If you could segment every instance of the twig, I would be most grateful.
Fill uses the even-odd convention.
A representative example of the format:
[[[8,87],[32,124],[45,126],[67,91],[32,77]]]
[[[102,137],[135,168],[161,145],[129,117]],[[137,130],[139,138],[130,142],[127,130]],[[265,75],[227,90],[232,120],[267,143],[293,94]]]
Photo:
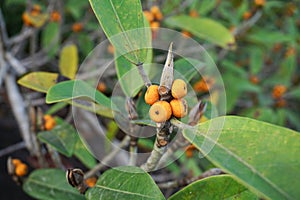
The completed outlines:
[[[137,66],[138,71],[140,75],[143,80],[144,83],[147,88],[150,86],[151,86],[151,82],[144,69],[143,64],[144,63],[138,63]]]
[[[181,131],[175,141],[171,144],[167,151],[162,157],[158,165],[157,164],[157,168],[159,168],[165,165],[170,157],[179,149],[186,146],[190,144],[190,142],[184,138]],[[197,125],[200,119],[204,113],[206,109],[206,103],[202,103],[201,99],[191,110],[189,116],[189,120],[188,124],[189,126],[193,126]],[[171,123],[173,122],[174,125],[176,125],[171,119]]]
[[[2,13],[2,9],[0,9],[0,36],[1,40],[0,38],[0,43],[3,42],[4,49],[5,48],[7,48],[8,44],[7,45],[8,39],[6,27],[5,21]]]
[[[26,73],[27,70],[26,69],[20,61],[13,56],[12,55],[10,52],[6,52],[5,55],[5,57],[10,65],[11,66],[12,66],[15,71],[16,71],[18,75],[24,75],[22,74]]]
[[[146,163],[144,163],[141,167],[142,169],[146,171],[150,171],[154,170],[157,166],[163,154],[165,153],[167,144],[168,144],[169,138],[169,136],[172,131],[172,126],[170,122],[168,121],[164,122],[166,123],[159,124],[163,127],[158,127],[157,130],[156,138],[154,146],[150,156],[149,157]]]
[[[134,166],[136,165],[137,155],[136,157],[137,149],[137,142],[138,138],[132,135],[134,131],[134,126],[131,122],[131,120],[134,120],[138,118],[138,113],[137,113],[135,104],[132,98],[127,98],[126,103],[126,109],[128,113],[128,117],[130,121],[129,123],[130,137],[130,146],[129,150],[130,154],[129,165]]]
[[[102,159],[102,162],[98,164],[92,169],[89,171],[85,173],[84,177],[85,179],[94,176],[99,171],[105,167],[107,163],[111,161],[111,160],[115,158],[115,156],[120,152],[122,148],[127,147],[130,141],[130,137],[126,135],[119,145],[117,149],[116,147],[112,152]]]
[[[23,141],[21,142],[20,142],[16,144],[9,146],[1,150],[0,151],[0,157],[1,157],[14,152],[19,150],[25,148],[26,146],[24,141]]]
[[[162,189],[175,188],[182,187],[188,185],[193,182],[199,180],[203,179],[204,178],[217,175],[224,174],[224,173],[221,169],[217,168],[213,168],[203,173],[199,176],[198,177],[186,178],[180,180],[176,180],[163,183],[159,183],[158,186],[158,187]]]
[[[32,138],[31,138],[29,122],[28,116],[26,113],[24,100],[21,95],[16,84],[16,82],[15,77],[11,74],[6,75],[5,83],[9,100],[15,117],[18,123],[19,128],[23,139],[26,145],[26,147],[32,154],[37,151],[36,150],[35,146],[32,142]]]

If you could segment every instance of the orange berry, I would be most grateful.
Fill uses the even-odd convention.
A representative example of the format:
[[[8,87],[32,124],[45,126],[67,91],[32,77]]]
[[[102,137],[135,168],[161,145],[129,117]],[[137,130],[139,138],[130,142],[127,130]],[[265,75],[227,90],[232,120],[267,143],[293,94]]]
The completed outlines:
[[[31,26],[32,24],[28,13],[26,12],[25,11],[22,15],[22,19],[24,24],[27,26]]]
[[[144,13],[143,11],[144,15],[149,23],[152,23],[150,22],[154,21],[154,15],[152,13],[148,11],[144,11]]]
[[[151,119],[155,122],[159,123],[164,122],[170,119],[170,118],[172,114],[172,110],[170,104],[166,101],[159,101],[155,103],[150,107],[149,114]]]
[[[97,86],[97,90],[101,92],[105,92],[107,88],[105,83],[103,82],[99,82]]]
[[[208,77],[203,77],[202,79],[194,84],[193,89],[197,92],[207,92],[211,89],[209,88],[212,88],[215,82],[216,81],[212,78]]]
[[[86,184],[90,187],[94,187],[97,181],[97,178],[95,177],[89,177],[91,178],[87,178],[85,181]]]
[[[186,149],[185,154],[187,158],[191,158],[193,155],[193,151],[191,150],[187,150]]]
[[[160,23],[156,21],[154,21],[150,23],[150,26],[152,30],[155,30],[160,27]]]
[[[186,147],[186,151],[189,150],[196,150],[197,148],[192,144],[191,144]]]
[[[150,10],[150,11],[153,15],[154,16],[154,20],[158,20],[158,21],[162,20],[163,16],[161,12],[159,7],[157,6],[152,6]]]
[[[256,84],[260,83],[259,82],[259,78],[257,76],[253,75],[251,75],[249,79],[251,83]]]
[[[275,99],[279,99],[284,95],[287,90],[286,86],[282,85],[275,85],[272,92],[272,97]]]
[[[17,176],[21,177],[26,175],[28,171],[28,168],[26,164],[22,163],[20,163],[20,164],[16,166],[15,173]]]
[[[22,163],[21,160],[17,159],[12,159],[12,162],[15,167]]]
[[[265,0],[255,0],[255,5],[258,6],[264,6],[265,4]]]
[[[57,11],[53,11],[51,14],[50,20],[54,22],[59,22],[61,20],[61,16],[59,12]]]
[[[56,124],[56,122],[54,118],[50,115],[44,115],[44,126],[45,130],[49,130],[53,129],[53,128]]]
[[[245,20],[249,19],[252,15],[252,13],[248,11],[246,11],[245,13],[244,11],[243,18]]]
[[[181,118],[187,115],[188,111],[188,105],[186,100],[184,99],[173,99],[170,103],[170,105],[172,109],[172,113],[175,117],[180,118]]]
[[[150,10],[153,15],[154,13],[154,15],[160,12],[160,8],[157,6],[152,6]]]
[[[107,50],[110,54],[114,54],[115,48],[114,50],[114,46],[111,44],[109,44],[107,48]]]
[[[30,13],[31,16],[35,17],[39,15],[40,15],[40,11],[32,10]]]
[[[74,23],[72,26],[73,33],[74,32],[79,32],[83,30],[83,24],[81,23]]]
[[[152,105],[159,100],[160,97],[159,94],[158,90],[159,86],[157,85],[152,85],[148,87],[144,97],[146,103],[150,105]]]
[[[190,16],[195,18],[200,16],[199,15],[197,11],[193,9],[193,11],[192,9],[189,13],[189,17]]]
[[[41,8],[40,5],[36,4],[34,4],[31,10],[31,11],[35,11],[39,13],[41,12]]]
[[[192,34],[189,32],[184,30],[182,31],[181,32],[183,37],[188,38],[192,37]]]
[[[171,92],[173,97],[179,99],[185,96],[186,96],[187,92],[187,86],[184,80],[180,79],[176,79],[176,81],[175,79],[172,85]]]

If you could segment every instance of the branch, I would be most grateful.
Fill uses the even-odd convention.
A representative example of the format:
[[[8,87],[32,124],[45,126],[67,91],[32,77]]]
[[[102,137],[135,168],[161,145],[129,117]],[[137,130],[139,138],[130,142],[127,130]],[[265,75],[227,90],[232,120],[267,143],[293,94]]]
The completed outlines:
[[[217,175],[224,174],[224,173],[221,169],[217,168],[213,168],[206,171],[199,176],[198,177],[186,178],[180,180],[176,180],[163,183],[159,183],[158,186],[159,188],[163,189],[176,188],[183,187],[190,184],[195,181],[200,180],[204,178]]]
[[[125,136],[121,143],[120,143],[118,147],[117,147],[109,154],[105,157],[103,159],[101,163],[97,164],[94,168],[89,171],[85,173],[84,177],[85,179],[93,176],[98,173],[101,169],[106,166],[105,164],[109,162],[113,159],[115,158],[115,156],[120,152],[122,148],[127,147],[130,141],[130,137],[129,136]]]

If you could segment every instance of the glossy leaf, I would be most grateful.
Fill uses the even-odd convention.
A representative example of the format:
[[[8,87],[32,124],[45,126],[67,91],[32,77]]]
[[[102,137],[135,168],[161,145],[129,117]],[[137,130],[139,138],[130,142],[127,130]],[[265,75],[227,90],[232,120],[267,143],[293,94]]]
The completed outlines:
[[[74,148],[74,152],[73,153],[83,164],[89,168],[91,168],[95,166],[96,165],[96,161],[94,157],[91,153],[87,148],[87,147],[84,143],[80,138],[78,138]]]
[[[193,200],[197,199],[214,200],[216,199],[241,200],[245,199],[250,200],[258,200],[259,198],[242,185],[236,181],[229,175],[219,175],[217,176],[212,176],[195,182],[187,186],[178,192],[171,196],[168,200]]]
[[[104,116],[110,117],[112,116],[111,103],[110,99],[100,92],[88,84],[81,80],[72,80],[70,81],[65,81],[57,84],[50,88],[47,94],[46,99],[46,103],[53,103],[65,101],[70,103],[76,106],[85,108],[95,112]]]
[[[23,186],[23,189],[27,194],[36,199],[45,200],[55,200],[59,199],[68,200],[85,200],[84,196],[80,194],[77,190],[69,185],[66,180],[65,176],[65,172],[59,169],[38,169],[33,171],[30,175],[26,180]]]
[[[49,144],[52,147],[59,152],[69,157],[73,154],[74,147],[77,142],[78,138],[77,134],[72,126],[65,122],[61,119],[56,118],[57,124],[52,130],[40,132],[38,135],[38,138],[45,143]]]
[[[45,28],[42,33],[42,43],[43,47],[47,50],[48,54],[48,56],[52,57],[56,54],[59,47],[59,23],[53,22],[49,22],[45,27]]]
[[[217,166],[221,168],[250,189],[257,192],[262,196],[274,199],[297,199],[300,195],[298,188],[300,187],[299,177],[300,171],[300,160],[297,158],[300,153],[300,134],[292,130],[248,118],[233,116],[227,116],[223,117],[219,117],[201,124],[194,129],[188,128],[184,130],[184,136],[196,146],[210,160]]]
[[[30,89],[36,90],[37,91],[46,93],[51,86],[55,85],[58,75],[57,73],[41,72],[32,72],[28,74],[27,74],[18,80],[18,84],[19,84]]]
[[[59,68],[60,72],[62,75],[71,79],[73,79],[75,78],[78,66],[78,53],[76,45],[72,44],[62,47],[64,48],[61,50],[59,62]]]
[[[172,27],[178,28],[189,31],[189,32],[198,37],[206,40],[222,47],[228,49],[232,48],[235,44],[235,41],[233,35],[221,24],[211,19],[205,18],[195,18],[188,16],[183,15],[179,15],[179,16],[170,17],[165,20],[166,24]]]
[[[129,199],[134,200],[147,199],[156,200],[160,200],[165,199],[163,195],[155,183],[152,179],[150,175],[138,167],[127,166],[124,166],[111,169],[102,174],[94,187],[88,190],[86,194],[86,198],[90,200],[99,200],[103,199],[108,200],[115,200],[113,199],[124,200]]]
[[[148,29],[144,29],[145,25],[141,4],[140,0],[128,0],[124,1],[114,0],[105,1],[101,0],[89,0],[92,7],[99,22],[101,26],[108,38],[115,48],[120,54],[125,56],[131,63],[137,64],[146,60],[147,52],[147,48],[151,47],[151,38],[148,32]]]
[[[174,62],[174,71],[181,75],[182,76],[187,80],[185,81],[190,81],[192,78],[198,74],[200,76],[199,71],[204,68],[205,64],[197,60],[190,58],[183,58],[185,59],[180,59]],[[181,78],[180,76],[179,78]]]

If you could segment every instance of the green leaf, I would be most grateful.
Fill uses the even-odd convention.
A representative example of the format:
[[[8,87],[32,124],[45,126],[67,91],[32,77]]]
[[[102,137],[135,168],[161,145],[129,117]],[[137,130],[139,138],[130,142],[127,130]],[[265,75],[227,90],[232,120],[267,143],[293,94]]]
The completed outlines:
[[[78,53],[76,45],[70,44],[72,45],[68,45],[64,46],[62,50],[61,50],[59,62],[59,68],[60,72],[62,75],[71,79],[73,79],[75,78],[78,66]]]
[[[37,91],[46,93],[51,86],[55,85],[58,75],[57,73],[41,72],[32,72],[28,74],[27,74],[18,80],[18,84],[19,84],[30,89],[36,90]]]
[[[300,161],[298,158],[300,154],[300,134],[292,130],[248,118],[233,116],[226,116],[224,117],[219,117],[201,124],[194,128],[188,128],[184,130],[184,136],[196,146],[208,159],[228,173],[251,190],[271,199],[297,199],[300,195],[299,187],[300,187],[299,177],[300,171]]]
[[[112,117],[111,103],[110,99],[100,92],[88,84],[81,80],[71,80],[69,81],[65,81],[57,84],[50,88],[47,93],[46,100],[47,103],[53,103],[65,101],[79,107],[82,107],[89,110],[97,113],[104,116],[108,117]],[[93,103],[96,102],[97,104]]]
[[[249,200],[250,199],[258,199],[258,197],[252,193],[246,188],[242,185],[237,182],[229,175],[220,175],[216,176],[212,176],[195,182],[187,186],[178,192],[171,196],[168,200],[188,200],[203,199],[207,200],[224,199],[228,200],[233,199],[231,200],[245,199]]]
[[[262,44],[267,46],[271,46],[277,43],[281,43],[292,42],[293,40],[291,37],[285,34],[278,31],[269,31],[265,29],[259,28],[258,29],[254,29],[251,33],[247,34],[247,40],[254,43]]]
[[[52,57],[56,54],[59,47],[59,23],[53,22],[49,22],[46,26],[42,33],[42,44],[45,49],[47,49],[49,57],[53,58]]]
[[[149,29],[145,29],[145,23],[140,0],[128,0],[124,1],[114,0],[109,0],[105,1],[101,0],[89,0],[89,1],[102,28],[110,41],[115,48],[120,54],[125,56],[129,61],[135,64],[142,63],[146,60],[147,52],[147,48],[151,48],[151,37],[149,33]]]
[[[53,105],[49,108],[45,114],[52,115],[60,110],[64,108],[68,105],[66,102],[61,102],[57,103]]]
[[[116,199],[121,200],[128,200],[126,199],[135,200],[145,199],[160,200],[165,199],[163,195],[149,174],[148,174],[139,167],[127,166],[124,166],[111,169],[102,174],[98,180],[95,186],[87,191],[86,198],[90,200],[99,200],[103,199],[108,200],[112,200]]]
[[[250,69],[252,74],[256,74],[260,72],[264,64],[263,61],[264,61],[263,58],[263,50],[261,48],[257,48],[257,46],[254,46],[256,47],[250,49]]]
[[[88,148],[80,138],[78,138],[74,148],[74,152],[73,153],[85,166],[89,168],[93,168],[96,164],[96,161],[93,155],[92,155],[88,149]]]
[[[189,31],[190,32],[194,35],[198,37],[206,40],[222,47],[228,49],[232,48],[235,44],[235,40],[233,36],[228,29],[227,29],[221,24],[211,19],[205,18],[194,18],[189,16],[183,15],[179,15],[181,16],[174,16],[166,19],[165,22],[168,25],[172,27],[178,28]]]
[[[63,119],[56,118],[57,125],[51,130],[49,131],[45,131],[41,132],[38,134],[38,138],[45,143],[49,144],[52,147],[59,152],[65,155],[66,156],[70,157],[73,153],[74,148],[77,141],[79,139],[75,130],[72,126],[62,120]]]
[[[33,171],[30,175],[25,181],[24,186],[23,184],[23,189],[27,194],[36,199],[47,200],[55,200],[59,199],[68,200],[85,200],[84,196],[79,194],[79,192],[68,184],[65,177],[65,172],[59,169],[40,169]]]
[[[197,75],[202,68],[204,68],[205,64],[197,60],[190,58],[183,58],[185,59],[180,59],[174,62],[174,71],[181,75],[182,76],[187,80],[185,81],[190,81],[193,77]]]
[[[91,38],[86,33],[82,33],[78,35],[79,50],[82,52],[84,57],[88,56],[89,53],[93,50],[94,44]]]

